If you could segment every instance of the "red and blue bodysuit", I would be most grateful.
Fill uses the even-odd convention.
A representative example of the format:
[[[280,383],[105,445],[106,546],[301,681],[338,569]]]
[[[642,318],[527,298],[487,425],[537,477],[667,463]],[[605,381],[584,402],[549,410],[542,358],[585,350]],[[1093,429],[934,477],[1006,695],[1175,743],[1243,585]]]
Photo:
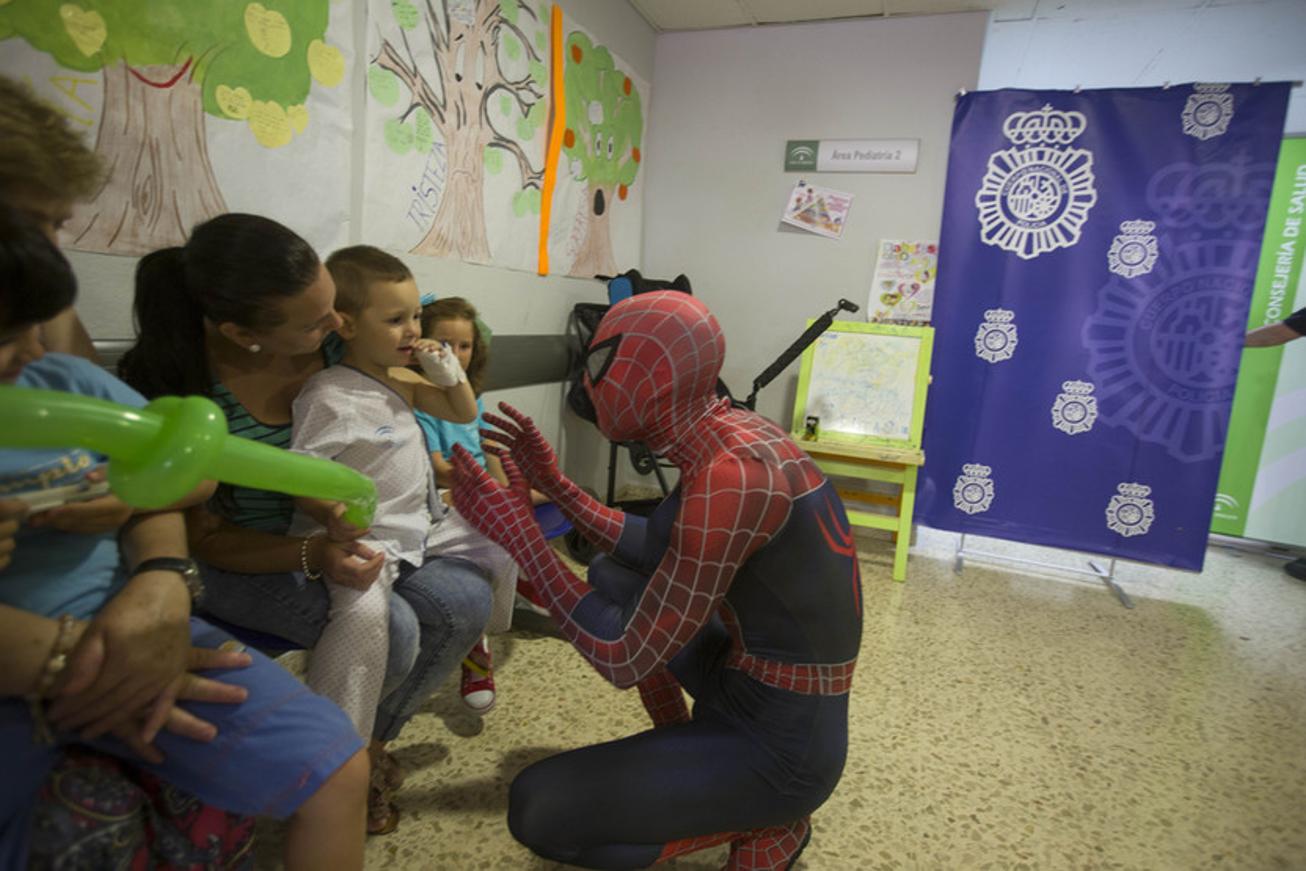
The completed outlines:
[[[847,700],[861,636],[860,578],[851,530],[836,492],[806,454],[770,421],[717,397],[715,387],[724,357],[724,338],[712,313],[692,296],[670,291],[637,295],[614,305],[601,322],[586,354],[584,382],[601,432],[612,441],[642,441],[680,469],[680,484],[647,520],[606,506],[559,473],[554,453],[528,418],[503,405],[507,419],[487,415],[503,445],[510,485],[503,489],[466,456],[455,452],[455,504],[464,516],[513,555],[568,639],[604,677],[619,687],[638,686],[655,728],[620,740],[563,753],[530,766],[512,784],[508,822],[515,837],[542,857],[594,869],[639,868],[707,846],[731,842],[728,869],[789,869],[811,835],[810,815],[832,792],[842,772],[847,748]],[[544,541],[529,509],[529,485],[547,494],[601,551],[583,582],[568,571]],[[695,699],[692,715],[681,689]]]

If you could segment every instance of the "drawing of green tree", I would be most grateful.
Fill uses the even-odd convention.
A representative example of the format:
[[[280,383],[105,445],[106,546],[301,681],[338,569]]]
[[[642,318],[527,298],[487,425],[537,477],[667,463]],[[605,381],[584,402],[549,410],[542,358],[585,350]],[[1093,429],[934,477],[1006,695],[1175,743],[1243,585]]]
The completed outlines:
[[[208,157],[206,115],[244,121],[262,146],[281,147],[308,127],[307,97],[313,80],[332,88],[344,78],[345,64],[342,52],[324,41],[329,18],[329,0],[265,0],[270,5],[242,0],[76,0],[72,2],[11,2],[0,4],[0,39],[21,38],[68,69],[86,72],[103,71],[104,101],[95,147],[110,169],[108,180],[90,206],[79,210],[68,231],[76,248],[138,254],[182,242],[194,224],[227,210]]]
[[[541,4],[537,10],[521,0],[424,0],[421,10],[409,0],[392,0],[390,6],[399,29],[396,39],[384,38],[367,74],[371,99],[395,112],[385,122],[385,142],[394,152],[428,152],[437,138],[443,143],[447,159],[446,184],[429,228],[412,252],[489,263],[490,250],[485,223],[484,186],[486,173],[501,173],[506,160],[515,162],[520,182],[512,204],[516,214],[539,213],[543,173],[523,147],[542,137],[547,116],[547,6]]]
[[[630,77],[615,68],[611,53],[604,46],[595,46],[583,32],[570,33],[565,49],[566,127],[563,138],[563,154],[570,160],[572,177],[587,184],[584,237],[568,273],[575,276],[614,275],[619,271],[613,256],[610,231],[610,216],[616,200],[625,201],[639,171],[643,122],[641,98]]]

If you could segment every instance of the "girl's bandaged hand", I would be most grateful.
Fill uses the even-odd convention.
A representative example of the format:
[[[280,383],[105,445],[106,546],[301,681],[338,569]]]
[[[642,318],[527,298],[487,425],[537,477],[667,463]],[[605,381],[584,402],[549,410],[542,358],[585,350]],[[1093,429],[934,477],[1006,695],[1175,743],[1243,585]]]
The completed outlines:
[[[458,360],[446,343],[437,344],[429,340],[423,340],[418,343],[415,349],[416,357],[425,376],[435,385],[441,387],[452,387],[465,381],[466,377]]]

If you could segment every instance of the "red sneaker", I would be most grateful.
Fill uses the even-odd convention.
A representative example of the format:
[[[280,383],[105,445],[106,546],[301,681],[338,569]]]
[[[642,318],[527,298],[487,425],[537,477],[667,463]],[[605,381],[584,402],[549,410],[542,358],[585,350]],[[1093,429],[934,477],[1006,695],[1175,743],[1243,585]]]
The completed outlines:
[[[472,649],[462,663],[461,674],[461,695],[463,703],[471,710],[479,715],[483,715],[491,710],[496,702],[496,695],[491,656],[487,641],[483,636]]]
[[[516,586],[517,599],[515,603],[517,607],[522,607],[544,617],[550,616],[550,612],[531,584],[519,575]]]

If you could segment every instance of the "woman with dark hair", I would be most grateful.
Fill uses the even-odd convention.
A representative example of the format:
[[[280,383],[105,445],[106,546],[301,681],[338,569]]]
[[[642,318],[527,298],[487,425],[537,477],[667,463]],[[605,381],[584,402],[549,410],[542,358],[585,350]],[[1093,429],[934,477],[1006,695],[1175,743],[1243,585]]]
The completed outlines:
[[[48,779],[35,809],[40,824],[33,824],[32,862],[40,867],[80,862],[95,866],[125,861],[183,864],[176,849],[184,847],[192,860],[220,864],[243,854],[253,822],[204,806],[172,787],[160,788],[147,772],[90,750],[81,756],[71,752]],[[57,707],[67,727],[103,732],[136,712],[129,701],[137,695],[196,678],[195,672],[217,666],[212,651],[188,645],[189,596],[181,574],[149,571],[128,580],[90,622],[66,658],[64,672],[69,678]],[[95,194],[108,170],[62,113],[41,101],[23,84],[0,76],[0,207],[9,207],[54,244],[76,203]],[[19,528],[40,526],[67,534],[103,534],[132,522],[133,511],[111,494],[29,514],[21,500],[0,498],[0,570],[10,562]],[[43,350],[64,352],[95,360],[95,351],[73,308],[65,302],[67,289],[48,274],[37,292],[18,300],[14,282],[3,285],[4,299],[15,310],[1,314],[11,324],[54,315],[38,322],[39,344]],[[186,554],[184,525],[177,519],[159,553]],[[5,229],[5,239],[17,232],[31,237],[29,230]],[[11,679],[17,662],[5,656]],[[66,262],[61,261],[62,276],[71,277]],[[27,636],[5,632],[14,641]]]
[[[138,265],[135,300],[138,342],[120,362],[121,377],[148,397],[169,394],[206,394],[222,408],[231,433],[283,448],[290,444],[292,403],[307,378],[339,360],[343,350],[336,334],[335,283],[307,242],[277,222],[249,214],[225,214],[198,225],[185,245],[149,254]],[[308,649],[314,646],[328,618],[329,598],[320,578],[364,590],[378,579],[384,556],[343,534],[287,536],[294,508],[291,496],[222,485],[207,507],[192,508],[187,517],[192,552],[203,565],[206,593],[201,605],[204,612],[229,624],[278,636]],[[369,806],[369,830],[377,834],[392,831],[399,817],[388,796],[403,774],[384,748],[475,643],[490,613],[491,595],[485,580],[469,562],[438,558],[397,578],[389,602],[390,649],[386,681],[372,734],[373,788]]]
[[[268,658],[223,652],[232,639],[203,621],[189,619],[189,595],[176,604],[186,639],[204,654],[190,666],[217,669],[205,677],[188,673],[162,689],[149,685],[120,704],[124,718],[110,728],[69,728],[65,703],[97,678],[74,660],[85,639],[100,648],[96,660],[121,642],[97,640],[95,621],[134,579],[160,587],[171,579],[194,595],[194,564],[185,559],[182,517],[168,508],[134,517],[117,530],[68,531],[19,516],[0,527],[0,662],[0,754],[8,763],[0,798],[0,867],[26,867],[37,819],[36,806],[42,786],[70,749],[85,748],[126,761],[163,781],[233,813],[289,819],[283,858],[288,868],[362,868],[368,760],[348,720],[328,701],[312,693]],[[82,357],[45,353],[39,336],[44,321],[73,301],[75,282],[66,261],[34,224],[0,205],[0,383],[144,407],[145,398]],[[104,457],[78,445],[0,450],[0,491],[7,514],[13,503],[42,505],[58,494],[84,487]],[[75,845],[108,833],[95,819],[58,857],[74,864],[94,860]],[[190,866],[206,852],[166,844],[157,855]],[[114,844],[114,865],[139,857],[128,838]],[[105,803],[105,790],[93,787],[78,795],[77,808]]]

